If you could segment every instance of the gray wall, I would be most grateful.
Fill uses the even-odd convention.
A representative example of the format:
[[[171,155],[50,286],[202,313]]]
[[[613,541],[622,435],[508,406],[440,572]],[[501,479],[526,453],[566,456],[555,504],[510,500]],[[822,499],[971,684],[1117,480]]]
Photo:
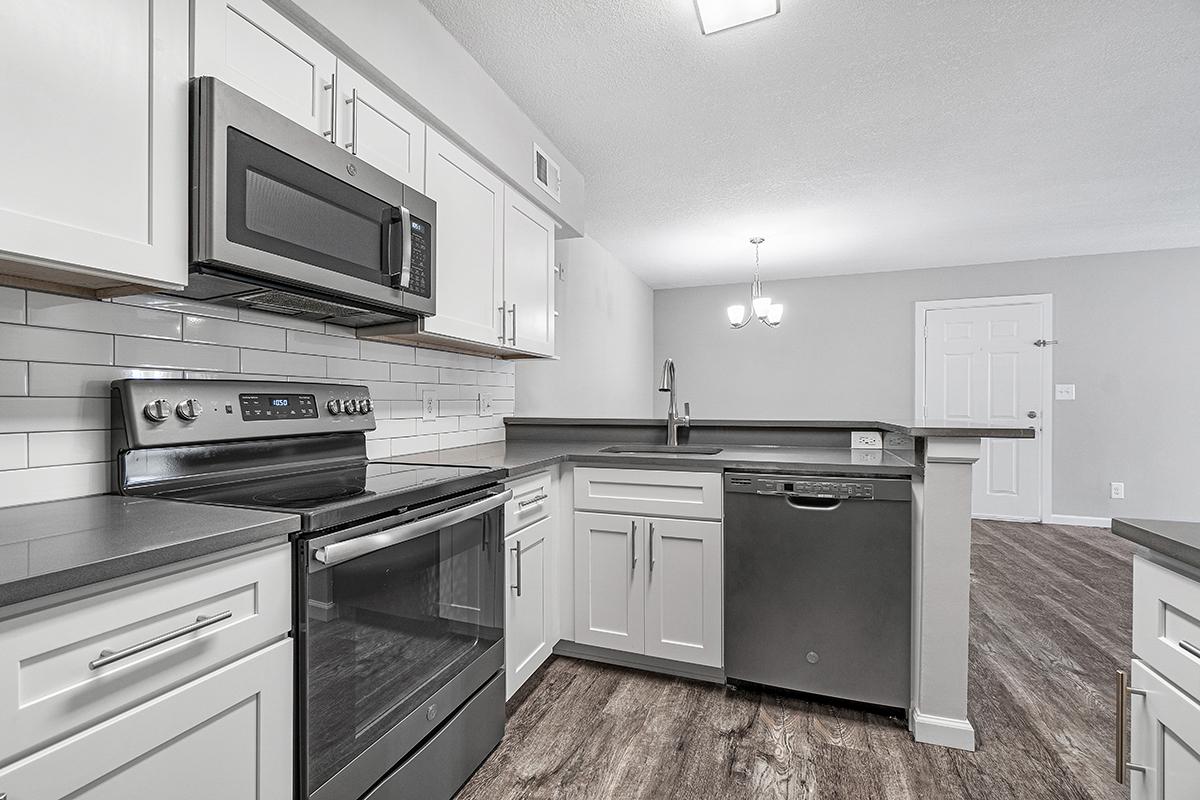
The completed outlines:
[[[560,360],[518,362],[517,373],[516,413],[525,416],[647,417],[651,414],[653,292],[593,239],[585,238],[557,242],[558,261],[566,268],[566,280],[559,283],[557,341]]]
[[[655,364],[668,355],[677,361],[681,399],[690,401],[695,417],[796,418],[907,418],[914,414],[914,302],[926,300],[1042,293],[1054,294],[1054,382],[1077,384],[1077,401],[1055,403],[1053,441],[1053,514],[1106,517],[1135,516],[1200,519],[1200,472],[1194,455],[1200,451],[1200,308],[1200,248],[768,282],[766,292],[785,305],[784,325],[774,331],[756,323],[738,332],[729,328],[724,307],[733,302],[746,302],[748,283],[655,292],[654,333]],[[1107,497],[1110,481],[1125,481],[1127,500],[1114,502]],[[654,397],[655,414],[665,413],[665,399]]]

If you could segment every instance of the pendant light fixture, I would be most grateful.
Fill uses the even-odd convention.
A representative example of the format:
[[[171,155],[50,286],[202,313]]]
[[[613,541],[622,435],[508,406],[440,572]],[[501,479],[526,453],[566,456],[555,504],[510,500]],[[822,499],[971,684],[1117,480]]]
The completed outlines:
[[[754,237],[749,240],[755,247],[755,268],[754,277],[751,289],[751,307],[749,315],[744,305],[738,304],[727,306],[727,313],[730,324],[733,329],[739,329],[745,327],[752,319],[756,318],[761,322],[769,327],[778,327],[782,319],[783,308],[781,304],[772,303],[771,298],[763,295],[761,282],[759,276],[759,247],[765,240],[761,237]]]

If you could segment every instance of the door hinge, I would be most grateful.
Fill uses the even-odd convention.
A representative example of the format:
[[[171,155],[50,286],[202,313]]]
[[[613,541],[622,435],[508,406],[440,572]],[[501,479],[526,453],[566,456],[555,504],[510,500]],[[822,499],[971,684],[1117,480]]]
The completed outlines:
[[[923,330],[923,335],[926,340],[928,337],[928,328],[926,325]]]

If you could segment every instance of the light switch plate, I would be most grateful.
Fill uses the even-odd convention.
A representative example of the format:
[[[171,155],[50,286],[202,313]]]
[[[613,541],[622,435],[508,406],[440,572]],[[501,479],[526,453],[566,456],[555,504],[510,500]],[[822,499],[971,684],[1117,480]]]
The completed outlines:
[[[1076,399],[1075,384],[1055,384],[1055,399],[1062,401],[1072,401]]]
[[[425,421],[432,421],[436,419],[437,415],[437,394],[436,390],[422,390],[422,419]]]
[[[493,393],[483,392],[479,394],[479,415],[482,417],[492,416],[494,414],[493,405]]]

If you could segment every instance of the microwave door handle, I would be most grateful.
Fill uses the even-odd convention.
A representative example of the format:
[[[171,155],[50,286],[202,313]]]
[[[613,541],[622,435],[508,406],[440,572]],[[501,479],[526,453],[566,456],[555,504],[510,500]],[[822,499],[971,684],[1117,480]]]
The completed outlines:
[[[410,211],[403,205],[400,209],[402,241],[400,283],[401,288],[406,290],[410,288],[411,276],[412,246],[411,216]]]
[[[406,523],[374,533],[320,547],[312,555],[317,560],[328,567],[399,544],[412,540],[447,527],[455,525],[504,505],[514,495],[510,488],[481,500],[429,517]]]

